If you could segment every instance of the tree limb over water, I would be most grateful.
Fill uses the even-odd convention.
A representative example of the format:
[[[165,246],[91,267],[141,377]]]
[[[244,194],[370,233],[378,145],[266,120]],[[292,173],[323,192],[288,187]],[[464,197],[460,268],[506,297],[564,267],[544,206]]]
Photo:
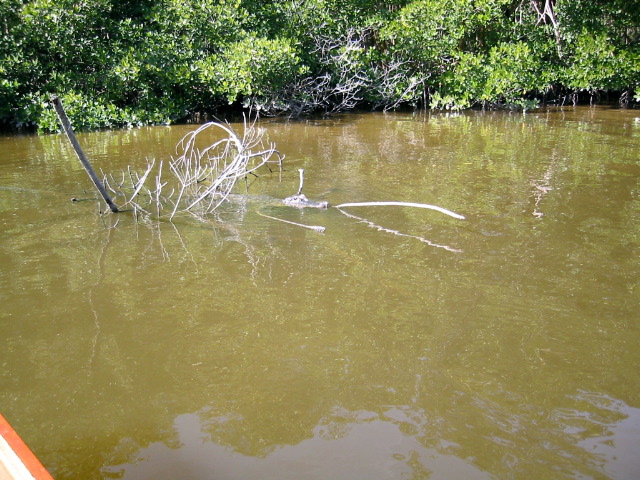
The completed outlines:
[[[170,209],[169,222],[179,213],[188,213],[202,220],[228,199],[238,180],[254,174],[260,168],[275,164],[281,169],[284,156],[272,145],[264,141],[264,131],[256,127],[256,120],[248,122],[245,117],[243,134],[239,135],[228,123],[209,122],[186,134],[176,145],[176,157],[169,162],[169,169],[172,175],[167,181],[163,181],[163,161],[156,166],[155,160],[149,162],[142,176],[128,168],[126,175],[123,170],[120,181],[110,174],[101,182],[78,143],[59,99],[55,95],[52,99],[61,123],[78,157],[109,207],[113,213],[122,212],[124,206],[131,206],[137,221],[140,211],[150,217],[152,209],[160,220],[162,210]],[[443,208],[428,204],[392,201],[343,203],[336,207],[341,213],[376,227],[380,230],[418,239],[431,245],[457,251],[449,247],[435,244],[421,237],[405,234],[379,226],[367,220],[344,212],[341,208],[368,206],[396,206],[432,209],[458,219],[466,217]],[[304,169],[299,169],[300,183],[296,194],[281,201],[283,205],[301,208],[309,207],[323,209],[329,208],[328,202],[308,200],[302,192],[304,184]],[[326,227],[306,225],[274,217],[257,211],[263,217],[324,233]],[[223,137],[209,144],[203,143],[201,135],[206,131],[217,130],[223,132]],[[112,201],[107,188],[115,194],[128,198],[120,209]],[[148,179],[152,179],[152,186],[147,186]]]
[[[115,213],[119,211],[117,206],[113,202],[107,191],[92,167],[89,161],[83,151],[76,137],[70,122],[67,116],[63,106],[59,98],[54,94],[51,99],[51,100],[62,127],[78,158],[94,184],[111,211]]]
[[[184,136],[176,145],[176,156],[169,163],[169,177],[165,180],[162,161],[156,166],[155,161],[150,162],[142,175],[133,174],[129,168],[129,175],[122,174],[122,180],[115,179],[113,175],[105,175],[105,184],[115,193],[128,199],[124,205],[130,205],[134,210],[149,214],[153,211],[159,218],[165,209],[170,211],[169,220],[179,213],[188,213],[200,218],[212,213],[229,197],[239,179],[245,179],[262,167],[270,168],[271,164],[281,169],[284,156],[276,150],[274,144],[267,144],[264,139],[264,131],[256,127],[255,121],[249,122],[245,119],[243,133],[239,134],[228,124],[213,122],[206,123]],[[216,130],[220,131],[224,137],[207,145],[204,139],[204,132],[210,133]],[[152,179],[152,185],[145,184]],[[125,185],[127,177],[130,182]]]

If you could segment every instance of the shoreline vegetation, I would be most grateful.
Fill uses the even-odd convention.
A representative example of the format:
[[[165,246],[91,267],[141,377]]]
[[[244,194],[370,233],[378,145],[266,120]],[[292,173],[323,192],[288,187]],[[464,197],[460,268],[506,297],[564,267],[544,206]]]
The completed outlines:
[[[262,116],[326,114],[357,110],[502,108],[527,110],[545,104],[572,104],[605,100],[632,107],[640,102],[640,0],[271,0],[0,0],[0,128],[54,132],[60,129],[50,98],[54,94],[62,98],[74,130],[84,130],[186,122],[248,109]]]

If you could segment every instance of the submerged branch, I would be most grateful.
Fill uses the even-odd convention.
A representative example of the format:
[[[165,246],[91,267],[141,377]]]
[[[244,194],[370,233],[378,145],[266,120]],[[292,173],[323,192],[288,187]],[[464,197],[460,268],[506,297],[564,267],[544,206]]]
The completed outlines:
[[[309,229],[316,231],[320,233],[324,233],[325,229],[325,227],[321,226],[312,226],[298,223],[283,219],[267,215],[262,213],[258,211],[257,213],[262,216],[270,219],[279,221],[297,226]]]
[[[90,163],[80,145],[76,137],[70,122],[59,98],[54,94],[51,99],[62,128],[70,142],[78,158],[97,189],[112,212],[117,213],[119,212],[118,208],[112,200]]]
[[[348,217],[358,220],[359,222],[366,223],[369,227],[376,228],[377,230],[393,234],[399,236],[405,237],[412,238],[416,239],[433,247],[441,248],[455,253],[460,253],[464,250],[456,249],[446,245],[437,244],[423,237],[418,236],[404,233],[400,232],[396,230],[390,229],[377,224],[369,220],[343,211],[340,207],[347,204],[344,204],[336,207],[341,213]]]
[[[137,223],[140,213],[147,219],[154,210],[159,218],[165,209],[169,214],[169,222],[180,212],[192,215],[200,221],[207,222],[206,216],[213,213],[230,195],[238,179],[245,178],[264,166],[269,167],[269,163],[276,163],[282,172],[283,155],[271,144],[266,145],[263,139],[264,131],[256,129],[255,122],[249,123],[245,119],[243,132],[241,136],[228,124],[209,122],[186,134],[176,145],[176,157],[169,162],[169,178],[163,178],[163,162],[149,161],[142,176],[128,168],[129,185],[125,186],[125,171],[119,181],[112,175],[104,175],[106,186],[116,194],[128,199],[124,205],[131,205]],[[382,231],[405,237],[413,238],[432,246],[455,252],[461,251],[445,245],[436,244],[420,236],[407,234],[380,226],[368,220],[341,210],[348,207],[393,206],[421,208],[435,210],[457,219],[465,219],[464,216],[438,206],[420,203],[391,201],[341,203],[336,207],[341,213]],[[302,193],[304,185],[304,170],[299,168],[299,186],[297,194],[282,200],[282,204],[302,208],[328,208],[328,201],[317,202],[308,200]],[[271,216],[257,211],[263,217],[323,233],[325,226],[307,225]],[[203,148],[197,145],[203,143],[202,132],[217,129],[226,137],[216,139]]]
[[[156,204],[154,209],[158,215],[168,206],[169,221],[178,213],[187,212],[199,217],[212,213],[225,201],[234,188],[238,179],[245,178],[264,166],[269,167],[268,163],[275,163],[281,169],[284,156],[278,152],[273,144],[268,144],[263,140],[264,130],[256,128],[255,121],[249,123],[245,118],[243,134],[238,134],[231,125],[214,122],[209,122],[186,134],[178,143],[176,147],[177,158],[172,158],[168,166],[170,175],[165,180],[162,176],[163,162],[156,166],[155,160],[148,165],[144,173],[140,175],[128,169],[128,176],[131,186],[123,187],[125,176],[123,171],[121,183],[110,176],[111,182],[104,182],[116,195],[121,195],[128,199],[125,205],[131,205],[135,209],[146,212],[146,206]],[[223,139],[217,138],[205,147],[199,146],[205,142],[203,132],[217,129],[223,133]],[[149,187],[145,186],[147,182],[153,183]]]

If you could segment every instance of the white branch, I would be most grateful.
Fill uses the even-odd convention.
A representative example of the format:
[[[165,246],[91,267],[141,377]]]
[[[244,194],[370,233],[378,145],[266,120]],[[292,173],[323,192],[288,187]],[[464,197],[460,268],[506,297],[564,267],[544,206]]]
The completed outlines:
[[[440,207],[432,205],[419,203],[403,202],[390,201],[390,202],[377,202],[363,202],[347,203],[341,204],[336,206],[336,208],[351,207],[366,206],[395,206],[412,207],[430,209],[435,210],[455,218],[460,219],[465,219],[464,216]]]
[[[314,226],[306,225],[294,222],[279,218],[270,216],[262,213],[258,211],[257,213],[262,216],[270,219],[279,221],[297,226],[298,226],[316,231],[320,233],[324,233],[325,229],[325,227],[321,226]]]

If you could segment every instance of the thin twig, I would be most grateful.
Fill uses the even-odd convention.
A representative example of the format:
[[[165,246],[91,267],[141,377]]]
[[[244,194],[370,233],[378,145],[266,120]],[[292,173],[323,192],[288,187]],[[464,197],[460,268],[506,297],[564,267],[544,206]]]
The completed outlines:
[[[155,164],[155,159],[149,164],[147,169],[143,175],[142,178],[137,180],[137,185],[138,186],[134,185],[135,189],[131,197],[121,208],[130,203],[131,203],[143,187],[146,180],[152,169]],[[150,191],[149,194],[150,196]]]
[[[320,233],[324,233],[325,229],[325,227],[321,226],[312,226],[298,223],[271,216],[262,213],[258,211],[257,213],[262,216],[270,219],[279,221],[301,227],[313,230]]]

